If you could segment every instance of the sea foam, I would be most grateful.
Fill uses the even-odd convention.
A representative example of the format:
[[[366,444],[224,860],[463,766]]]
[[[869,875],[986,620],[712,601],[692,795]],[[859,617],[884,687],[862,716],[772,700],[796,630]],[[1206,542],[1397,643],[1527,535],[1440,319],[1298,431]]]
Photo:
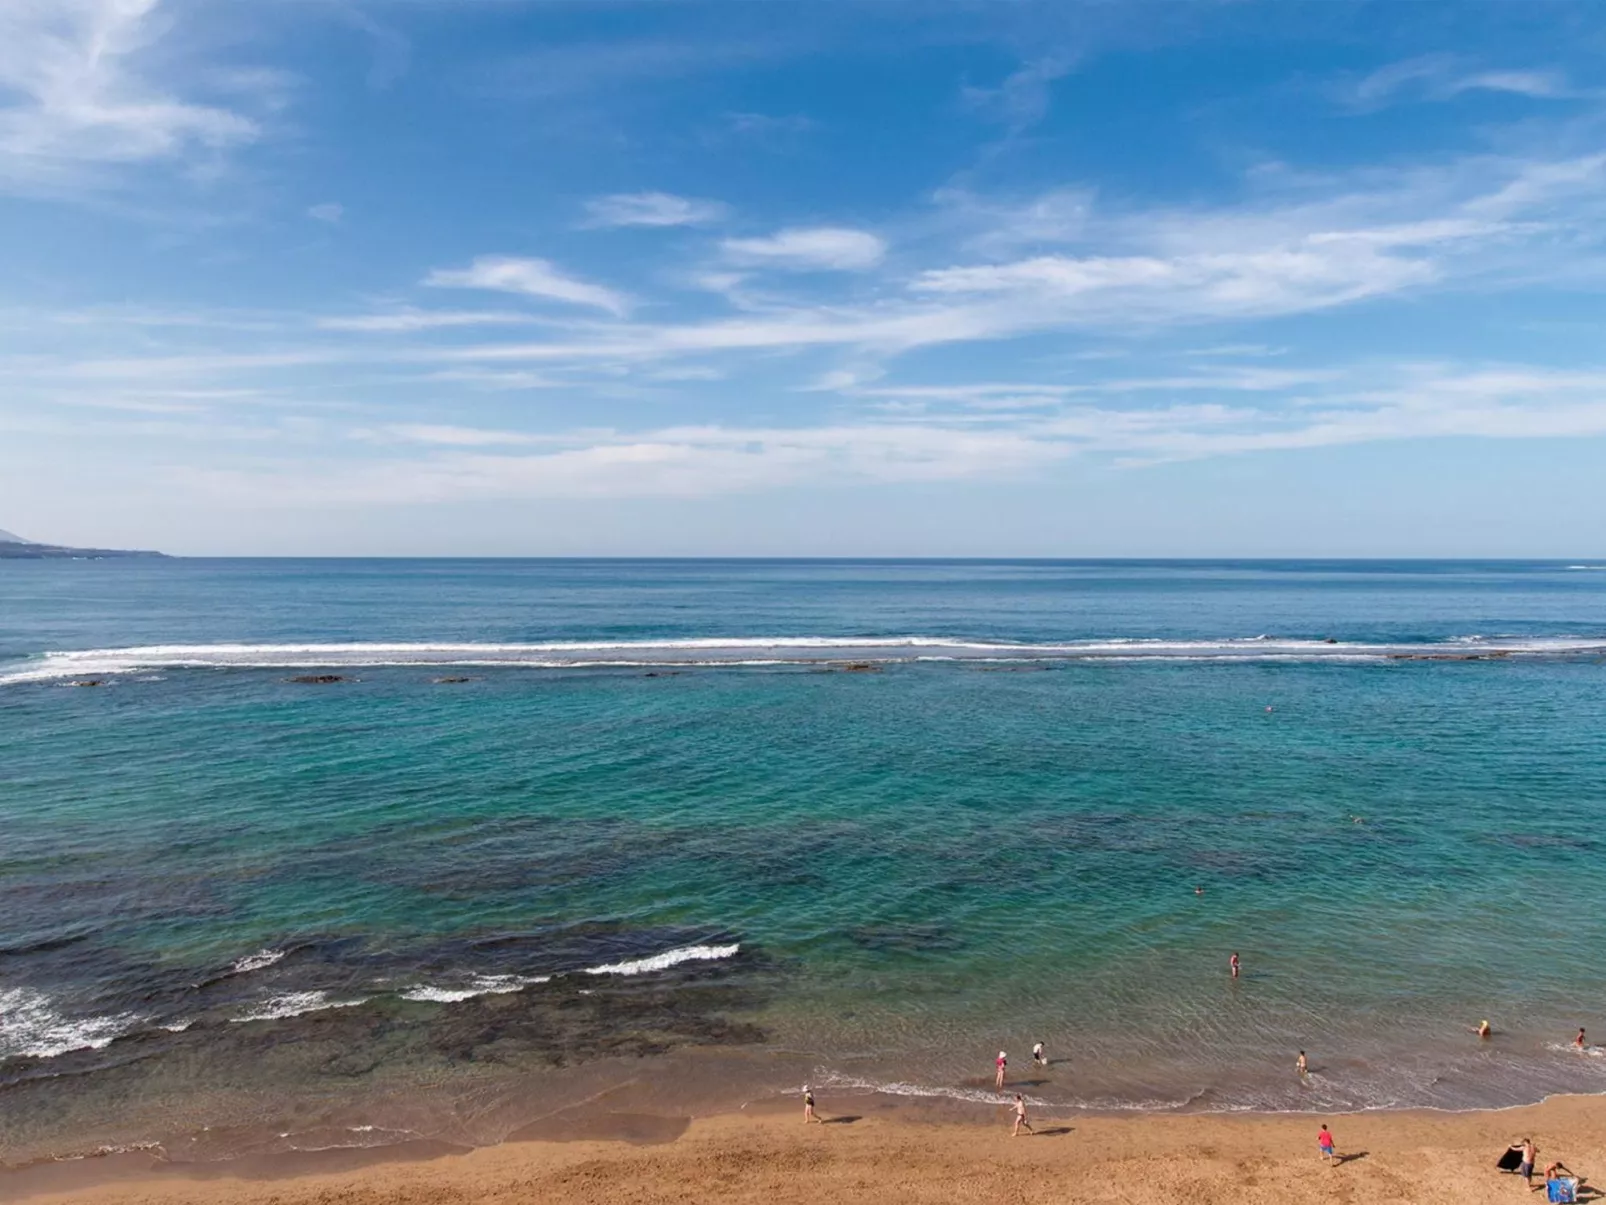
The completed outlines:
[[[323,1010],[354,1007],[367,1002],[366,998],[348,999],[336,999],[329,992],[317,990],[286,993],[269,999],[250,1011],[229,1019],[237,1023],[288,1018]]]
[[[987,641],[948,636],[905,635],[880,637],[842,636],[712,637],[676,640],[513,643],[224,643],[49,651],[16,663],[0,673],[0,684],[98,678],[154,670],[191,669],[333,670],[384,667],[513,667],[547,669],[814,664],[843,660],[880,662],[921,661],[1031,661],[1159,659],[1308,660],[1460,655],[1561,656],[1606,652],[1606,637],[1498,638],[1471,636],[1428,642],[1344,641],[1259,635],[1213,639],[1110,638],[1054,642]]]
[[[44,993],[26,987],[0,988],[0,1058],[19,1057],[49,1058],[75,1050],[104,1048],[141,1020],[131,1014],[91,1017],[69,1017],[58,1011],[54,1001]]]
[[[586,968],[583,973],[593,975],[615,975],[630,976],[664,970],[686,962],[723,960],[735,956],[740,948],[739,942],[726,945],[696,945],[674,949],[655,955],[638,959]]]

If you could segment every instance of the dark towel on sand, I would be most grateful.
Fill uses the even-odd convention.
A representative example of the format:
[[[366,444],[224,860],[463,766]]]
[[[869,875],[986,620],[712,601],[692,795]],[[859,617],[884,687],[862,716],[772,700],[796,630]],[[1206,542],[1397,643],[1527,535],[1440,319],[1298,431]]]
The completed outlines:
[[[1514,1172],[1518,1169],[1521,1163],[1522,1155],[1521,1148],[1513,1147],[1507,1149],[1501,1156],[1496,1165],[1499,1170]]]

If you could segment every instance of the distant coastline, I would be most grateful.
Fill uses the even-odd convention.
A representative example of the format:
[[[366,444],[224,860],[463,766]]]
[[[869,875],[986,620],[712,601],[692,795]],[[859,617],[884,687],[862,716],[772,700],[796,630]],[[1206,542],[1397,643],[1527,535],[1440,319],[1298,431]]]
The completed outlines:
[[[152,550],[124,550],[76,547],[32,542],[10,537],[10,533],[0,532],[0,559],[98,559],[121,558],[162,558],[168,554]]]

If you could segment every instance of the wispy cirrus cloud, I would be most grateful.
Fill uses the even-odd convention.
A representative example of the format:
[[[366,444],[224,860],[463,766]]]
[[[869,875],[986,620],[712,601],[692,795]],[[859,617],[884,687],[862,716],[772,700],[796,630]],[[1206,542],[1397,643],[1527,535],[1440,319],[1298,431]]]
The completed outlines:
[[[479,256],[465,269],[435,269],[423,281],[425,286],[507,292],[603,310],[622,317],[631,308],[631,299],[624,293],[567,275],[547,260],[500,255]]]
[[[644,192],[603,196],[587,201],[585,226],[595,228],[622,227],[670,227],[706,224],[720,220],[728,214],[729,207],[718,201],[682,197],[662,192]]]
[[[1585,94],[1573,88],[1564,72],[1553,68],[1523,69],[1481,69],[1459,56],[1435,53],[1393,63],[1339,86],[1338,95],[1343,102],[1358,109],[1371,110],[1406,100],[1446,101],[1470,92],[1493,92],[1547,100],[1575,98]]]
[[[1020,133],[1043,119],[1050,108],[1052,84],[1070,73],[1072,61],[1066,56],[1052,55],[1024,63],[994,88],[967,85],[962,89],[961,98],[967,106],[1004,124],[1011,135]]]
[[[767,237],[727,239],[720,245],[726,257],[739,264],[797,270],[861,270],[873,267],[885,257],[886,242],[875,234],[862,230],[840,227],[785,228]]]
[[[362,315],[327,316],[317,319],[316,324],[322,330],[379,333],[409,333],[439,329],[492,326],[527,325],[540,322],[538,316],[512,311],[465,311],[404,308],[393,311]]]
[[[98,169],[179,158],[196,151],[215,152],[256,139],[262,130],[255,119],[231,108],[181,96],[150,61],[164,32],[157,0],[14,0],[0,7],[0,96],[10,94],[0,111],[0,187],[48,190],[92,182]]]
[[[416,446],[416,453],[327,472],[315,466],[282,470],[210,469],[185,473],[180,481],[232,504],[271,507],[535,498],[706,497],[748,492],[790,483],[950,481],[1006,477],[1012,480],[1082,457],[1096,457],[1134,468],[1168,462],[1383,441],[1449,437],[1511,439],[1606,435],[1606,368],[1565,372],[1510,365],[1475,367],[1406,363],[1312,373],[1310,394],[1301,405],[1277,408],[1235,399],[1234,393],[1258,393],[1267,382],[1217,377],[1198,383],[1222,394],[1209,400],[1173,401],[1165,396],[1187,381],[1136,381],[1156,399],[1143,405],[1114,405],[1095,385],[1083,396],[1067,397],[1060,386],[998,383],[972,387],[963,414],[851,419],[810,426],[682,425],[631,431],[596,429],[541,433],[437,424],[403,424],[353,430],[350,438]],[[1003,412],[972,412],[968,404],[1012,393],[1033,404]],[[950,386],[908,386],[904,393],[938,399],[955,397]]]

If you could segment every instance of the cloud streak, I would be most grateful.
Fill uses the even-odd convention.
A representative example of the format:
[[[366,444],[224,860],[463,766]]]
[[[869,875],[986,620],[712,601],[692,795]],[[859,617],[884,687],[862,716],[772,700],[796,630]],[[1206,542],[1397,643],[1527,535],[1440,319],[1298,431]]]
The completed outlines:
[[[934,482],[1021,477],[1059,471],[1077,459],[1103,460],[1132,468],[1205,458],[1426,438],[1529,439],[1606,435],[1606,368],[1562,372],[1508,365],[1465,368],[1442,364],[1375,365],[1365,373],[1330,370],[1305,374],[1308,394],[1300,405],[1271,408],[1251,398],[1278,383],[1252,374],[1107,383],[1074,396],[1065,386],[997,383],[965,387],[894,387],[873,392],[961,406],[961,413],[912,415],[905,421],[865,418],[809,426],[679,425],[638,431],[590,430],[548,433],[435,424],[401,424],[350,432],[353,440],[417,446],[417,453],[366,463],[343,463],[338,474],[314,466],[277,471],[218,469],[188,474],[189,483],[240,506],[366,505],[533,498],[709,497],[758,491],[791,484]],[[1216,399],[1177,402],[1166,395],[1192,389],[1217,391]],[[984,407],[1011,397],[1028,408],[990,415]],[[1114,405],[1121,392],[1154,394],[1152,402]]]
[[[595,198],[586,203],[587,218],[584,225],[591,228],[634,227],[659,228],[706,224],[720,220],[728,214],[728,207],[721,202],[683,197],[661,192],[643,192],[627,194],[616,194]]]
[[[726,239],[721,246],[727,258],[738,264],[799,271],[822,270],[864,270],[879,264],[886,254],[886,244],[881,238],[867,231],[838,227],[787,228],[767,237]]]
[[[14,98],[0,110],[0,185],[46,188],[85,184],[94,169],[181,158],[193,151],[218,151],[256,139],[262,130],[254,119],[228,108],[187,99],[156,82],[155,73],[141,69],[163,34],[156,0],[15,0],[0,7],[0,92]]]
[[[631,307],[631,300],[626,294],[567,275],[547,260],[500,255],[479,256],[465,269],[435,269],[423,280],[424,286],[504,292],[603,310],[622,318]]]

